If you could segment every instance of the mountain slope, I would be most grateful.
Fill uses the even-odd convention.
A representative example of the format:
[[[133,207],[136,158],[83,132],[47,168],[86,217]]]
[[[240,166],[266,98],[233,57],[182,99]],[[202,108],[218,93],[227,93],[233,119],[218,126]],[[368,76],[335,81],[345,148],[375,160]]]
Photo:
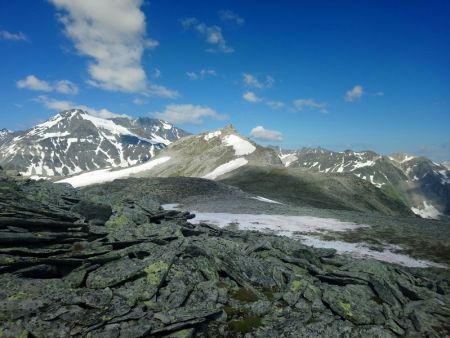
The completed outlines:
[[[0,144],[0,163],[6,168],[18,170],[24,175],[55,176],[64,176],[107,167],[126,167],[147,161],[173,141],[187,135],[187,133],[163,121],[152,119],[138,119],[132,120],[127,118],[113,119],[104,119],[92,116],[81,110],[75,109],[62,112],[47,121],[36,126]]]
[[[222,183],[238,187],[245,191],[294,205],[301,206],[308,206],[318,208],[379,212],[388,215],[412,216],[412,211],[400,200],[389,196],[371,184],[348,174],[326,174],[309,172],[300,168],[285,168],[255,167],[249,166],[221,180]]]
[[[121,170],[98,170],[67,178],[59,182],[69,183],[76,187],[111,181],[118,178],[135,177],[161,177],[178,176],[199,177],[213,179],[224,177],[233,171],[246,165],[269,166],[283,166],[276,153],[271,149],[262,147],[239,135],[231,125],[220,130],[185,137],[171,144],[150,161],[144,164]]]
[[[335,152],[320,148],[304,148],[296,151],[280,152],[279,156],[285,166],[291,168],[303,168],[309,171],[327,173],[350,173],[371,183],[393,198],[402,200],[406,204],[418,215],[429,218],[435,218],[442,214],[450,215],[450,171],[445,166],[435,163],[424,157],[415,157],[404,154],[395,154],[391,156],[383,156],[371,151],[356,152],[349,150],[342,152]]]

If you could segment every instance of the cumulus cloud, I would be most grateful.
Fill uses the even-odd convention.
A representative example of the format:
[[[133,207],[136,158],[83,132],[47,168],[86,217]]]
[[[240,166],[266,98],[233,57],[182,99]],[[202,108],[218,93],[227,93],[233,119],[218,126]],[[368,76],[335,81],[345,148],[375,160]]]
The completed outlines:
[[[359,85],[355,85],[353,88],[347,91],[344,97],[345,101],[350,102],[352,102],[358,100],[364,95],[364,91],[363,87]]]
[[[243,94],[243,98],[247,101],[253,103],[257,103],[263,101],[263,99],[257,96],[254,92],[248,91]]]
[[[146,38],[146,25],[145,16],[140,8],[144,0],[98,0],[94,1],[88,0],[50,0],[61,12],[59,18],[64,27],[64,34],[73,42],[78,53],[91,59],[88,65],[88,72],[90,76],[88,83],[94,86],[111,91],[134,92],[150,95],[176,97],[178,93],[169,89],[161,90],[160,85],[155,88],[148,86],[146,74],[141,63],[142,52],[147,48],[154,48],[158,45],[158,41]]]
[[[224,22],[231,22],[236,24],[237,25],[243,25],[245,22],[244,18],[243,18],[237,14],[230,10],[220,10],[218,13],[220,20]]]
[[[326,103],[320,103],[311,98],[307,99],[297,99],[293,101],[294,111],[315,110],[317,110],[323,113],[327,113],[328,112],[326,108],[327,107]]]
[[[194,80],[203,79],[208,76],[217,76],[217,74],[215,70],[213,69],[201,69],[201,70],[197,72],[191,71],[193,72],[187,72],[186,74],[189,79]]]
[[[166,106],[164,112],[158,112],[151,114],[155,117],[175,124],[194,124],[198,125],[202,124],[204,118],[211,118],[217,120],[224,120],[229,117],[226,115],[221,115],[211,108],[206,106],[187,104],[171,104]]]
[[[28,41],[28,36],[21,32],[13,33],[5,30],[1,30],[0,33],[0,40],[15,41]]]
[[[278,131],[265,129],[263,126],[256,126],[256,127],[252,129],[250,135],[255,138],[264,141],[282,141],[282,133]]]
[[[39,91],[52,92],[56,92],[64,94],[69,94],[74,95],[78,93],[78,86],[72,82],[68,80],[60,80],[50,83],[44,80],[39,79],[34,75],[29,75],[23,79],[16,82],[17,87],[22,89],[26,89]]]
[[[268,75],[265,80],[260,80],[255,76],[251,74],[247,73],[243,73],[243,82],[245,86],[259,89],[268,88],[272,87],[275,81],[274,78]]]
[[[233,48],[229,46],[223,36],[221,27],[215,25],[209,26],[202,22],[200,22],[197,18],[192,17],[186,18],[180,20],[181,25],[185,29],[192,29],[196,31],[204,38],[206,42],[212,46],[212,48],[209,48],[205,51],[211,52],[215,52],[230,53],[235,52]]]
[[[44,95],[42,95],[35,98],[34,101],[38,102],[44,105],[48,109],[53,110],[58,112],[71,109],[80,109],[86,111],[91,115],[103,118],[122,117],[129,117],[124,114],[117,114],[110,111],[104,108],[99,110],[85,105],[75,103],[71,101],[63,100],[59,100],[48,97]]]

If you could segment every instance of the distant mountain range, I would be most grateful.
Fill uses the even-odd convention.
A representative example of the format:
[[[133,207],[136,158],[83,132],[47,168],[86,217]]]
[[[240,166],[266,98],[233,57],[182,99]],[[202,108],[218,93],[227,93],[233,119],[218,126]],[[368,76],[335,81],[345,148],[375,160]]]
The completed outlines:
[[[0,131],[0,164],[7,169],[14,169],[26,176],[37,178],[43,177],[81,187],[128,177],[156,177],[179,176],[198,177],[222,181],[228,184],[237,186],[246,191],[276,199],[282,202],[318,207],[380,212],[385,214],[416,215],[427,218],[437,218],[443,215],[450,215],[450,171],[446,165],[435,163],[424,157],[415,157],[404,154],[384,156],[371,151],[357,152],[353,151],[335,152],[320,148],[306,148],[290,151],[261,146],[242,136],[231,126],[216,131],[193,135],[164,121],[147,118],[130,119],[126,118],[100,119],[80,110],[70,110],[59,113],[49,120],[23,132],[12,132],[5,130]]]
[[[84,111],[75,109],[61,112],[45,122],[37,125],[27,131],[14,133],[3,130],[0,134],[0,163],[7,169],[14,169],[27,176],[65,176],[108,167],[126,167],[142,163],[147,161],[172,142],[189,134],[164,121],[150,118],[140,118],[136,119],[120,118],[103,119],[93,116]]]
[[[342,152],[335,152],[320,148],[305,148],[295,151],[279,151],[279,156],[285,166],[291,168],[302,168],[309,171],[321,173],[350,173],[373,184],[388,195],[398,198],[411,207],[414,212],[422,217],[435,218],[440,214],[450,214],[450,172],[445,165],[436,163],[425,157],[416,157],[400,153],[389,156],[384,156],[371,151],[356,152],[349,150]]]

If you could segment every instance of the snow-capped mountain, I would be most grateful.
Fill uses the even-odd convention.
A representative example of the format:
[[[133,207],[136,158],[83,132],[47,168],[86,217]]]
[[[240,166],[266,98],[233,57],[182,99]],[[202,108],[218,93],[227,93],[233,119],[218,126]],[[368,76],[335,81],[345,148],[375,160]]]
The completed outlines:
[[[24,132],[20,133],[0,144],[0,162],[5,168],[17,170],[27,176],[64,176],[109,167],[126,167],[146,162],[172,142],[189,134],[164,121],[147,118],[130,119],[124,118],[103,119],[93,116],[82,110],[74,109],[59,113],[44,123],[39,124]]]
[[[148,176],[186,176],[213,179],[223,178],[233,171],[245,166],[283,166],[274,150],[260,146],[237,133],[231,125],[220,130],[185,137],[171,144],[149,162],[129,168],[120,170],[99,170],[71,177],[60,181],[69,183],[76,187],[105,182],[120,178],[135,176],[143,177]]]
[[[292,168],[300,167],[310,171],[326,173],[351,173],[364,180],[368,181],[388,194],[400,197],[417,214],[423,217],[435,218],[442,214],[450,214],[450,171],[443,165],[435,163],[424,157],[416,157],[400,153],[389,156],[383,156],[371,151],[356,152],[349,150],[342,152],[335,152],[320,148],[305,148],[295,151],[280,151],[279,156],[285,166]]]

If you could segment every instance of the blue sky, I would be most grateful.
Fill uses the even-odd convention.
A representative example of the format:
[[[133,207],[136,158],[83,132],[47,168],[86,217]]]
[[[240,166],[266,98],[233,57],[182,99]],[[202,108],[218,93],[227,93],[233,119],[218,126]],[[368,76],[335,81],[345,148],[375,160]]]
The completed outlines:
[[[357,150],[370,149],[383,153],[402,151],[428,156],[438,161],[450,159],[450,1],[257,1],[213,1],[65,0],[35,1],[0,1],[0,91],[0,126],[15,130],[27,128],[67,107],[83,107],[100,116],[123,114],[131,116],[153,116],[165,118],[191,132],[205,131],[232,124],[244,135],[251,136],[263,144],[277,144],[287,148],[318,146],[339,150],[350,148]]]

